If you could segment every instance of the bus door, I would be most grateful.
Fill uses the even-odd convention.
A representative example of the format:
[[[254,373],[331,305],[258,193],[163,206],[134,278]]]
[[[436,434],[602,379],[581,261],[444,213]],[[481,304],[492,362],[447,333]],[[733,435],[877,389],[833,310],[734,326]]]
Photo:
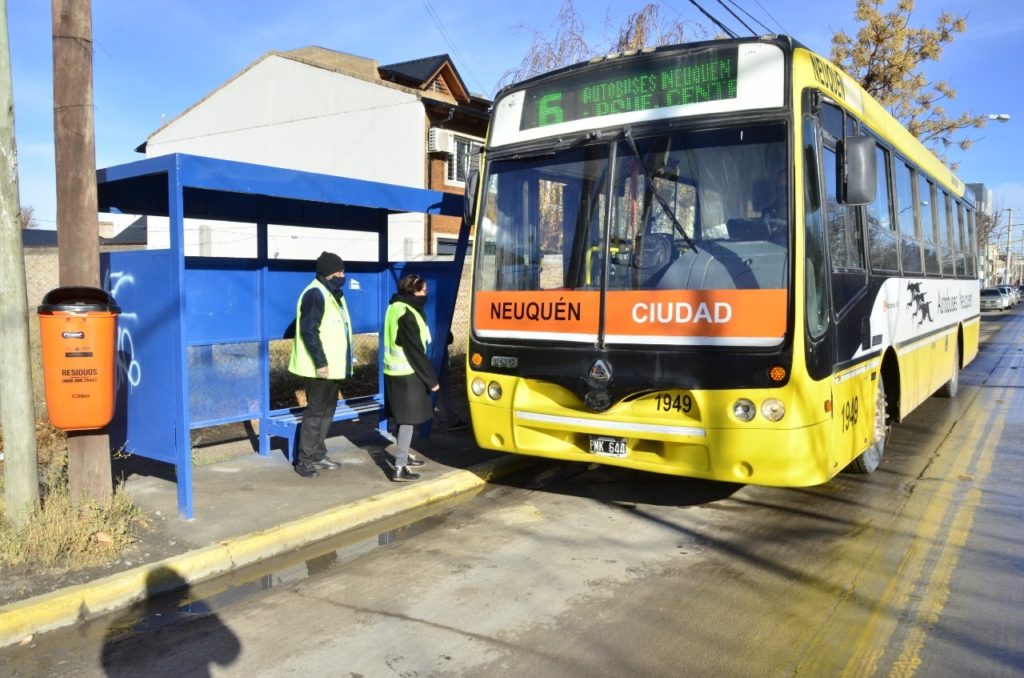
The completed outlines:
[[[857,121],[829,102],[822,101],[817,112],[821,136],[821,173],[823,181],[823,212],[830,295],[830,341],[832,352],[834,438],[837,458],[851,458],[864,449],[870,441],[874,391],[877,384],[877,370],[861,369],[868,357],[872,342],[871,317],[875,295],[869,293],[869,281],[865,249],[863,207],[847,204],[842,184],[844,143],[857,134]]]

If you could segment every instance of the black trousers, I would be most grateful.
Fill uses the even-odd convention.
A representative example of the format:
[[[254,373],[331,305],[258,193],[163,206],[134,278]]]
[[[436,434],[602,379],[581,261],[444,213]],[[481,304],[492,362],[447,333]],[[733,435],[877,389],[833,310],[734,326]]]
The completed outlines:
[[[325,458],[327,452],[325,439],[332,423],[333,415],[337,405],[340,385],[340,380],[313,378],[306,378],[305,383],[307,405],[303,413],[299,434],[299,442],[296,463],[300,465],[307,465]]]

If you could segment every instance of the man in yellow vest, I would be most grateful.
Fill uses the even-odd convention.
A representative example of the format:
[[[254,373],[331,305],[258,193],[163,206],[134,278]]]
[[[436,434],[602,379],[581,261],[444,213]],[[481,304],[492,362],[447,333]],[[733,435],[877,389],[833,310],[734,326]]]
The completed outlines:
[[[304,379],[307,404],[303,413],[294,471],[306,478],[318,477],[318,469],[337,469],[341,464],[328,458],[325,441],[337,404],[341,380],[352,376],[353,365],[351,321],[343,294],[345,277],[343,260],[338,255],[325,251],[317,258],[315,279],[304,289],[297,302],[296,319],[296,334],[288,370]]]

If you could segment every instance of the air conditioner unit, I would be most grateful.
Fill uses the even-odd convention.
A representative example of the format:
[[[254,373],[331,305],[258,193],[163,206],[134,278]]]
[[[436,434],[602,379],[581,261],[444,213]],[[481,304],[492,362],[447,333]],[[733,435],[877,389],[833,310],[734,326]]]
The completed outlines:
[[[431,128],[428,132],[428,152],[433,153],[439,153],[452,154],[454,150],[454,136],[451,131],[439,128]]]

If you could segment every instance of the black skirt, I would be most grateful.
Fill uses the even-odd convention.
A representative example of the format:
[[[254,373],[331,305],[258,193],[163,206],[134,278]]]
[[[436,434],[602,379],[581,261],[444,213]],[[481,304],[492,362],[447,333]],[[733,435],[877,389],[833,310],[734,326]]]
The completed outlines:
[[[399,376],[385,375],[385,399],[388,415],[397,425],[417,425],[433,418],[433,405],[430,393],[420,378],[414,374]]]

